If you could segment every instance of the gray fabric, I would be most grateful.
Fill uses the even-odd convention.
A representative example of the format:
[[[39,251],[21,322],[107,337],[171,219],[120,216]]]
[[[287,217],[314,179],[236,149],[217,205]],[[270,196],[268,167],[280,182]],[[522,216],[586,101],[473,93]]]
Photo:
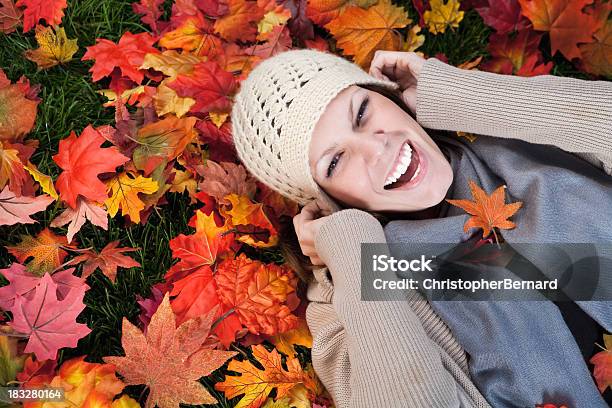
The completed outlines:
[[[441,132],[431,131],[442,150],[449,156],[454,173],[454,182],[445,198],[473,200],[467,180],[472,179],[489,194],[502,184],[507,184],[506,202],[523,201],[523,207],[510,218],[518,226],[514,229],[500,231],[508,243],[598,242],[612,249],[612,178],[586,161],[555,146],[530,143],[516,139],[504,139],[481,135],[473,142]],[[451,329],[470,357],[469,368],[474,382],[493,407],[523,407],[546,402],[578,407],[602,408],[608,406],[599,392],[573,336],[556,305],[549,300],[539,301],[431,301],[433,307]],[[460,208],[443,202],[439,218],[418,220],[393,220],[384,227],[388,243],[401,242],[439,243],[464,241],[474,234],[483,234],[481,229],[463,233],[463,227],[470,215]],[[608,332],[612,331],[612,301],[578,301],[579,306]],[[526,252],[522,254],[545,272],[546,266],[538,263],[542,255]],[[605,287],[611,300],[612,283]]]

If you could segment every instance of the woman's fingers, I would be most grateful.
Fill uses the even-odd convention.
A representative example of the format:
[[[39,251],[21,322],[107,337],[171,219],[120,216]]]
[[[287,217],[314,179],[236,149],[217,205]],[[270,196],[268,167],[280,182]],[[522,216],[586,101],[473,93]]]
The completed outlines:
[[[393,51],[377,50],[370,65],[370,74],[376,77],[384,77],[396,81],[402,79],[402,76],[411,75],[411,69],[407,52]]]

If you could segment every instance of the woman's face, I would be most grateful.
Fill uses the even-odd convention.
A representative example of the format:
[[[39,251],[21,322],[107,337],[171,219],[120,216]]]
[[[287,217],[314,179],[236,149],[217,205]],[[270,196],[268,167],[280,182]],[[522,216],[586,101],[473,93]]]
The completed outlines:
[[[332,197],[351,207],[374,211],[420,211],[434,206],[443,200],[453,180],[452,168],[440,149],[424,130],[414,119],[391,100],[376,92],[353,85],[341,92],[330,102],[314,129],[309,151],[309,165],[315,181]],[[398,177],[397,181],[389,185],[394,176]],[[415,172],[416,177],[404,184]],[[406,148],[406,142],[411,145],[412,151]]]

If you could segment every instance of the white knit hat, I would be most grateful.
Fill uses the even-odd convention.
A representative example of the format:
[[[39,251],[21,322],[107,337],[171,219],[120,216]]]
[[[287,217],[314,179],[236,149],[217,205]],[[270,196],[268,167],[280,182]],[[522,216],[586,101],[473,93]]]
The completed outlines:
[[[332,53],[309,49],[301,49],[282,52],[259,63],[242,82],[232,107],[231,118],[233,140],[240,159],[249,171],[263,183],[285,196],[303,205],[315,198],[322,198],[335,212],[341,207],[320,188],[311,175],[308,159],[308,151],[313,130],[320,117],[329,103],[337,94],[350,85],[369,84],[379,84],[395,90],[399,84],[373,77],[356,64]]]

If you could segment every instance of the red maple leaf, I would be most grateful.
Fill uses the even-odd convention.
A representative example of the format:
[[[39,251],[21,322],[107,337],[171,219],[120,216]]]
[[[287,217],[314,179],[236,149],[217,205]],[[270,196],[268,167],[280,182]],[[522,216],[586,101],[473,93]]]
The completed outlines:
[[[18,0],[16,4],[17,7],[25,6],[24,14],[23,33],[30,31],[41,19],[45,20],[49,25],[60,25],[64,14],[64,10],[67,6],[66,0]]]
[[[228,97],[235,89],[237,84],[232,74],[223,70],[215,61],[206,61],[196,64],[191,74],[187,75],[181,74],[173,81],[167,85],[176,91],[179,96],[184,97],[191,97],[197,101],[190,109],[191,112],[207,112],[212,110],[219,111],[228,110],[232,104]]]
[[[132,34],[128,30],[121,38],[117,44],[106,39],[97,39],[96,45],[87,47],[87,51],[82,58],[82,60],[96,60],[90,71],[94,82],[99,80],[104,77],[110,75],[116,67],[120,69],[123,76],[127,76],[138,84],[144,79],[144,70],[139,69],[144,60],[144,56],[148,53],[160,53],[157,49],[152,46],[156,39],[147,33]]]
[[[115,168],[125,163],[131,159],[119,153],[116,147],[103,148],[99,147],[106,139],[89,124],[78,138],[73,130],[68,138],[60,140],[58,153],[52,157],[56,164],[64,170],[57,179],[56,185],[60,193],[61,198],[73,208],[77,207],[77,198],[79,194],[93,201],[102,202],[108,198],[106,185],[97,178],[98,174],[106,172],[115,172]]]

